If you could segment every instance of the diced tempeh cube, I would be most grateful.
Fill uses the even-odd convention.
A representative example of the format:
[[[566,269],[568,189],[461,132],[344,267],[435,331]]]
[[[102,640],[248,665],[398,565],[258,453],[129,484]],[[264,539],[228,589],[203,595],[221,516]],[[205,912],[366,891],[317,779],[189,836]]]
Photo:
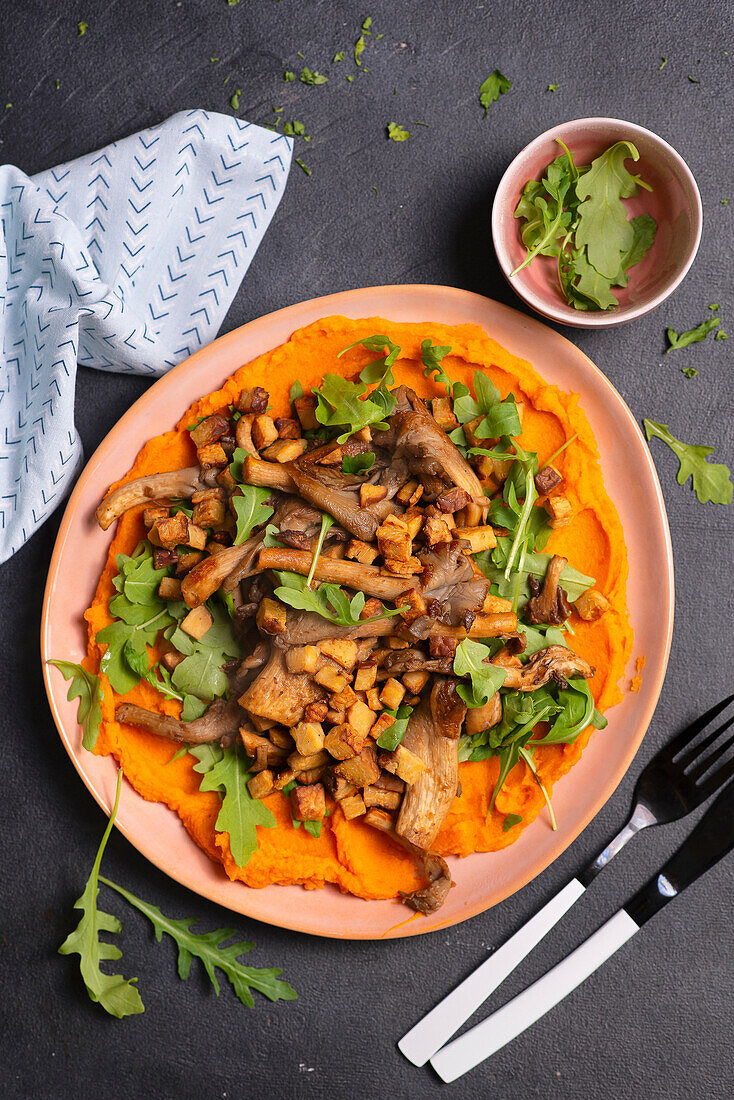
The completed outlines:
[[[315,753],[303,755],[297,752],[290,754],[287,758],[287,764],[296,774],[331,763],[329,753],[325,750],[320,750]]]
[[[426,541],[429,546],[433,546],[437,544],[450,542],[452,538],[451,532],[445,518],[435,512],[427,514],[424,522],[423,529],[424,536]]]
[[[457,645],[457,640],[451,637],[440,635],[431,635],[429,638],[429,651],[431,658],[438,658],[450,656],[453,657],[456,651]]]
[[[292,735],[295,741],[296,751],[303,756],[311,755],[324,748],[325,735],[321,724],[317,723],[301,721],[292,728]]]
[[[331,665],[326,665],[315,674],[314,680],[329,691],[336,694],[343,690],[347,687],[348,683],[347,678],[341,674]]]
[[[349,684],[347,686],[340,692],[332,694],[330,698],[330,704],[332,709],[345,710],[358,700],[358,697]]]
[[[188,521],[187,530],[186,544],[197,550],[203,550],[207,544],[207,534],[205,530],[191,521]]]
[[[273,420],[268,414],[262,414],[255,417],[252,427],[252,435],[253,443],[258,451],[268,446],[278,438],[278,433]]]
[[[384,706],[394,710],[398,708],[405,694],[406,689],[397,679],[390,677],[386,682],[380,693],[380,700]]]
[[[362,700],[358,699],[351,705],[347,709],[347,720],[350,726],[359,733],[366,735],[370,732],[376,720],[376,715]]]
[[[366,740],[366,733],[361,733],[354,729],[346,722],[332,728],[326,736],[324,743],[325,748],[336,760],[344,760],[354,756],[361,752]]]
[[[212,466],[215,467],[222,467],[228,465],[228,459],[225,451],[220,443],[211,443],[197,448],[197,460],[202,467]]]
[[[269,401],[269,393],[263,388],[259,386],[247,388],[242,390],[239,396],[237,403],[238,410],[243,413],[253,413],[260,414],[266,411]]]
[[[281,790],[290,783],[296,781],[296,773],[291,769],[287,768],[283,770],[275,777],[274,784],[276,790]]]
[[[195,503],[193,508],[192,523],[201,528],[205,528],[218,526],[223,523],[225,516],[225,507],[222,500],[215,498],[211,498],[200,502]]]
[[[389,574],[404,577],[409,577],[423,570],[423,563],[415,556],[409,556],[406,561],[391,559],[386,559],[385,564],[385,571]]]
[[[330,658],[346,670],[352,669],[356,661],[357,653],[357,646],[355,641],[350,639],[328,639],[321,642],[319,647],[321,651],[325,656]]]
[[[286,654],[286,665],[290,673],[315,673],[319,665],[320,655],[318,648],[312,644],[290,648]],[[325,704],[310,704],[314,706],[324,706],[324,716],[327,708]]]
[[[243,725],[239,731],[241,740],[246,752],[249,757],[256,758],[264,754],[264,759],[268,766],[283,764],[286,758],[285,751],[273,745],[268,738],[261,736]]]
[[[563,479],[559,471],[553,465],[546,465],[539,470],[534,479],[536,488],[540,495],[546,495],[556,488],[562,483]]]
[[[426,602],[422,595],[415,589],[412,589],[396,600],[396,607],[399,608],[401,617],[408,623],[414,622],[417,619],[426,614]]]
[[[307,440],[303,439],[286,439],[278,438],[277,440],[262,450],[262,457],[270,461],[274,461],[280,463],[285,463],[293,461],[298,458],[306,451],[307,445]]]
[[[328,722],[335,726],[342,725],[346,720],[346,712],[344,709],[340,710],[329,708],[326,714],[326,718]]]
[[[158,541],[162,547],[171,549],[180,544],[186,544],[188,536],[188,519],[181,511],[174,515],[159,519],[150,530],[149,538],[153,541]]]
[[[146,528],[149,529],[157,522],[162,519],[168,518],[170,514],[170,507],[162,505],[152,505],[145,508],[143,512],[143,521]]]
[[[220,413],[216,413],[206,417],[190,430],[190,436],[197,448],[215,443],[229,431],[229,419]]]
[[[398,808],[402,799],[402,794],[395,791],[385,790],[373,785],[365,787],[363,791],[363,798],[366,806],[370,807],[374,806],[383,808],[387,810],[394,810]]]
[[[197,551],[178,553],[175,569],[176,577],[182,577],[203,559],[203,554]]]
[[[493,527],[486,525],[480,526],[462,527],[456,526],[454,533],[455,538],[469,542],[472,554],[482,551],[495,548],[497,545],[497,540]]]
[[[161,580],[158,590],[158,594],[162,599],[169,600],[182,600],[181,583],[180,579],[166,577]]]
[[[323,722],[326,717],[329,708],[327,702],[323,700],[319,700],[308,704],[305,709],[304,716],[305,720],[310,721]]]
[[[307,785],[320,782],[326,770],[326,765],[320,765],[320,766],[300,772],[297,777],[297,783]]]
[[[280,418],[275,418],[274,423],[280,439],[289,440],[295,440],[301,438],[301,426],[297,419],[289,418]]]
[[[382,486],[375,486],[364,482],[360,487],[360,508],[367,508],[372,505],[381,501],[387,496],[387,489]]]
[[[250,717],[252,723],[259,732],[266,732],[271,730],[276,724],[276,723],[273,719],[267,718],[254,714],[253,713]]]
[[[288,754],[295,750],[295,743],[290,732],[276,725],[271,725],[269,731],[269,737],[273,744],[278,748],[284,749]]]
[[[382,612],[382,606],[381,601],[374,597],[370,597],[365,603],[359,618],[363,621],[374,617],[378,615]]]
[[[374,783],[379,777],[380,770],[377,764],[376,751],[370,742],[363,747],[359,755],[343,761],[335,766],[335,771],[344,778],[358,787],[363,787]]]
[[[351,820],[364,815],[366,811],[366,807],[363,799],[359,793],[355,793],[342,799],[339,804],[346,820]]]
[[[386,639],[388,650],[400,650],[409,648],[411,643],[406,639],[393,636]]]
[[[311,395],[304,395],[295,399],[294,404],[295,410],[303,430],[309,431],[318,428],[319,426],[315,416],[316,404],[316,399]]]
[[[370,731],[370,735],[376,740],[394,724],[395,718],[387,712],[383,712],[377,718]]]
[[[390,833],[394,832],[395,821],[392,815],[387,811],[379,807],[370,807],[365,814],[365,823],[383,832]]]
[[[570,523],[573,516],[573,509],[568,499],[560,493],[547,498],[545,506],[551,517],[549,523],[550,526],[555,529],[566,526]]]
[[[322,779],[323,784],[328,792],[334,800],[339,802],[355,793],[356,789],[353,785],[347,782],[343,777],[336,775],[332,766],[325,769]]]
[[[419,533],[423,525],[425,514],[422,509],[414,508],[410,508],[401,516],[395,518],[403,525],[407,528],[410,538],[414,540]]]
[[[268,769],[264,769],[248,781],[247,785],[252,797],[256,799],[262,799],[274,791],[274,775],[272,771]]]
[[[458,426],[458,421],[453,411],[449,397],[438,397],[433,399],[431,406],[433,416],[440,428],[446,432],[450,432]]]
[[[412,785],[425,770],[426,765],[418,756],[401,744],[393,752],[381,751],[378,758],[380,766],[390,773],[398,775],[407,785]]]
[[[413,494],[419,486],[418,480],[408,480],[401,488],[396,495],[398,501],[402,504],[407,506]]]
[[[426,671],[417,670],[404,673],[402,677],[402,681],[407,690],[415,694],[419,694],[425,686],[430,676]]]
[[[322,550],[321,556],[333,560],[342,560],[346,555],[346,545],[342,542],[337,542]]]
[[[590,588],[579,597],[573,605],[581,618],[587,621],[594,621],[612,607],[610,603],[600,591],[594,588]]]
[[[346,548],[346,556],[351,559],[355,560],[364,565],[369,565],[373,564],[379,552],[376,548],[361,540],[357,539],[351,539]]]
[[[325,789],[321,783],[315,783],[308,785],[296,786],[290,793],[291,813],[295,819],[303,821],[323,821],[326,815]]]
[[[376,686],[366,690],[366,698],[368,706],[373,710],[377,711],[381,709],[381,707],[379,688]]]
[[[357,669],[353,685],[355,691],[360,692],[365,692],[374,686],[376,680],[377,670],[377,664],[371,661],[360,664]]]
[[[437,505],[441,512],[448,514],[452,514],[459,511],[467,505],[470,501],[469,495],[463,488],[457,487],[445,490],[437,497]]]
[[[396,776],[386,771],[382,771],[380,777],[373,785],[381,789],[401,793],[405,791],[405,784],[403,780]]]
[[[258,608],[256,619],[257,626],[260,631],[272,636],[283,634],[286,629],[286,609],[284,605],[273,599],[266,597],[261,602]]]
[[[203,604],[198,607],[190,611],[180,623],[181,629],[195,639],[201,640],[213,624],[213,617],[206,606]]]
[[[387,559],[391,559],[403,562],[407,562],[412,557],[412,541],[406,525],[387,521],[376,529],[376,535],[380,552]]]
[[[161,661],[168,671],[171,672],[185,659],[183,654],[173,650],[163,654]]]

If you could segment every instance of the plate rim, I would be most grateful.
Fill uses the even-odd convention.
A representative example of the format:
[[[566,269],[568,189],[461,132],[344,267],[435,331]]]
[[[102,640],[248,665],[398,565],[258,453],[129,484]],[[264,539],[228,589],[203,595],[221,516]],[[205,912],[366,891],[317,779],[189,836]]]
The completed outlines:
[[[40,644],[43,678],[50,709],[61,740],[84,784],[107,816],[111,808],[110,792],[103,791],[102,771],[116,774],[117,764],[112,756],[100,757],[76,752],[59,707],[66,702],[67,682],[51,675],[47,648],[53,592],[64,550],[85,486],[119,434],[149,405],[157,403],[160,393],[174,386],[181,373],[195,370],[201,361],[210,357],[214,346],[225,354],[229,345],[238,343],[245,329],[253,333],[294,317],[292,332],[320,317],[344,313],[345,302],[353,316],[360,316],[352,304],[379,295],[387,298],[404,293],[429,298],[437,292],[459,310],[467,303],[519,317],[530,330],[540,329],[577,357],[617,405],[639,440],[654,494],[666,554],[664,575],[665,639],[652,688],[648,688],[648,699],[636,723],[636,730],[619,771],[607,777],[591,807],[540,862],[490,901],[480,900],[446,920],[399,920],[385,931],[343,931],[335,927],[328,930],[312,927],[308,918],[286,909],[264,916],[246,903],[235,906],[226,895],[232,887],[238,888],[237,897],[246,899],[269,890],[303,889],[272,886],[259,890],[223,876],[221,888],[195,881],[195,876],[174,868],[154,846],[132,838],[131,802],[146,801],[125,783],[115,825],[138,852],[169,877],[203,897],[251,919],[282,928],[318,936],[348,940],[383,940],[420,935],[458,924],[507,900],[544,872],[572,844],[602,809],[626,774],[649,727],[660,696],[668,664],[672,639],[675,599],[672,543],[662,490],[652,456],[632,411],[609,379],[582,350],[555,329],[536,318],[476,292],[439,284],[387,284],[340,291],[295,303],[255,318],[219,337],[161,376],[129,407],[103,439],[87,461],[67,501],[49,565],[41,615]],[[196,851],[209,863],[209,857],[189,838]],[[307,321],[302,316],[317,308],[319,312]],[[453,321],[451,325],[476,323]],[[389,313],[388,303],[380,312]],[[397,918],[406,911],[396,909]]]

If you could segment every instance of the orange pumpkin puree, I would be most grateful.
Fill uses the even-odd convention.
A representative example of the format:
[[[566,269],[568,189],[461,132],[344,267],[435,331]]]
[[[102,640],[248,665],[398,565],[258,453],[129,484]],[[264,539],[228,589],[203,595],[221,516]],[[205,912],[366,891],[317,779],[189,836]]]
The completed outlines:
[[[591,687],[598,707],[604,712],[622,699],[619,683],[631,651],[632,637],[625,601],[627,558],[621,523],[604,487],[595,440],[577,398],[545,383],[529,363],[511,355],[476,326],[449,327],[441,324],[397,324],[378,318],[352,320],[337,316],[322,319],[294,333],[288,342],[238,369],[216,392],[202,398],[184,413],[175,429],[148,441],[131,469],[116,485],[147,474],[196,464],[195,448],[186,429],[196,418],[227,407],[244,387],[261,384],[271,393],[272,416],[289,415],[288,388],[298,378],[306,390],[318,385],[326,372],[355,376],[375,356],[360,347],[337,359],[342,348],[376,332],[385,332],[403,349],[394,369],[396,383],[406,382],[422,396],[437,396],[445,391],[423,377],[419,346],[426,337],[453,350],[442,363],[450,377],[471,385],[474,370],[483,369],[505,397],[511,390],[524,405],[522,447],[538,452],[541,464],[575,433],[578,437],[556,460],[575,513],[571,526],[554,531],[547,550],[565,555],[574,567],[593,577],[612,606],[596,623],[583,622],[574,613],[572,646],[597,669]],[[199,777],[188,754],[172,762],[177,746],[157,736],[117,723],[114,714],[118,700],[103,673],[103,719],[95,752],[115,755],[131,785],[146,799],[163,802],[176,812],[196,843],[233,878],[255,888],[273,884],[298,884],[315,889],[330,883],[365,899],[393,897],[424,884],[410,856],[384,835],[356,820],[347,822],[334,803],[318,839],[292,827],[287,798],[277,792],[265,800],[277,820],[277,828],[258,828],[259,849],[241,869],[230,853],[228,834],[215,832],[219,795],[198,790]],[[439,853],[460,855],[500,849],[513,842],[544,808],[544,799],[527,766],[521,762],[511,773],[487,822],[488,804],[499,769],[494,760],[460,765],[461,797],[456,799],[434,846]],[[131,553],[145,534],[140,508],[131,511],[120,519],[93,602],[85,614],[89,627],[89,667],[98,672],[102,650],[95,634],[111,621],[108,610],[117,553]],[[592,731],[591,726],[572,744],[537,749],[537,769],[548,791],[578,761]],[[124,696],[127,701],[178,717],[180,705],[142,683]],[[509,813],[522,815],[522,825],[503,833],[503,819]]]

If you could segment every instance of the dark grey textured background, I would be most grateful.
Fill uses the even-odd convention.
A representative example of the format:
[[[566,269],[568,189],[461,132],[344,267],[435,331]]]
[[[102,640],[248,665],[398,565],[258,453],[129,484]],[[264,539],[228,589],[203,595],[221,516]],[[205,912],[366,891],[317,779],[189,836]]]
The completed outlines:
[[[5,0],[0,9],[0,109],[0,157],[34,173],[191,107],[228,111],[231,91],[242,89],[240,116],[256,122],[271,122],[273,105],[305,123],[313,141],[297,151],[314,171],[308,178],[294,165],[283,203],[224,325],[224,331],[291,302],[350,287],[411,281],[453,284],[518,305],[497,271],[488,228],[493,190],[507,162],[534,135],[563,119],[599,113],[637,121],[666,137],[689,162],[702,190],[706,219],[700,254],[683,287],[655,313],[614,333],[568,333],[610,377],[637,415],[665,421],[685,440],[715,444],[718,457],[732,464],[732,343],[710,341],[664,357],[664,327],[688,328],[705,318],[713,301],[734,337],[732,253],[732,6],[720,0],[705,5],[672,0],[527,5],[449,0],[369,3],[245,0],[230,8],[225,0],[88,0],[73,6],[46,0]],[[200,916],[208,928],[232,922],[257,941],[254,965],[279,965],[301,994],[298,1003],[244,1009],[226,988],[218,1000],[198,971],[185,985],[176,978],[172,943],[157,946],[144,919],[105,896],[123,920],[123,973],[139,975],[146,1013],[118,1023],[86,999],[73,962],[54,953],[73,923],[72,908],[88,872],[104,819],[66,758],[46,705],[39,666],[38,629],[43,588],[58,516],[2,569],[3,708],[0,1062],[3,1094],[12,1097],[437,1096],[524,1098],[730,1097],[734,1092],[732,863],[719,865],[538,1026],[452,1088],[406,1063],[394,1048],[399,1036],[565,882],[622,823],[639,768],[677,728],[732,688],[732,510],[702,504],[674,482],[674,458],[656,443],[654,451],[667,503],[675,551],[678,613],[670,665],[657,714],[628,778],[574,846],[536,881],[502,906],[465,924],[416,940],[371,944],[317,940],[234,918],[163,877],[115,833],[105,860],[106,873],[172,915]],[[641,837],[594,886],[591,894],[509,983],[503,996],[516,992],[596,928],[661,862],[686,833],[685,824]],[[78,424],[88,455],[148,383],[81,369],[78,382]],[[329,65],[336,49],[350,50],[368,13],[382,39],[370,41],[363,59],[371,72],[346,83],[354,64]],[[477,85],[497,66],[513,80],[513,89],[482,118]],[[323,88],[282,83],[283,70],[306,64],[332,77]],[[388,120],[405,124],[413,136],[401,146],[384,139]],[[701,372],[689,382],[679,372],[689,364]],[[84,38],[75,38],[79,18],[90,24]]]

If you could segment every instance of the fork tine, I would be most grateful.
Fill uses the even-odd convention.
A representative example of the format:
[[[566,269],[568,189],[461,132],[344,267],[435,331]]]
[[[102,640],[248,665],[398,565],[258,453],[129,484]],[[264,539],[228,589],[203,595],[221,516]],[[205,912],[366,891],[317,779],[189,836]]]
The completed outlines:
[[[731,748],[734,743],[734,735],[732,735],[714,752],[698,764],[691,771],[687,773],[687,778],[691,781],[695,782],[711,768],[718,761],[722,759],[727,750]],[[717,732],[722,733],[734,722],[734,716],[730,722]]]
[[[734,774],[734,757],[716,771],[698,789],[702,794],[704,799],[708,799],[711,795],[722,787]]]
[[[698,719],[692,723],[666,746],[665,752],[668,759],[672,759],[679,753],[688,746],[691,741],[716,717],[730,704],[734,701],[734,693],[706,712]]]
[[[709,747],[714,744],[719,737],[731,726],[734,721],[734,714],[724,725],[716,729],[701,742],[693,747],[689,752],[682,756],[676,762],[677,766],[688,768],[696,759],[700,759]]]

